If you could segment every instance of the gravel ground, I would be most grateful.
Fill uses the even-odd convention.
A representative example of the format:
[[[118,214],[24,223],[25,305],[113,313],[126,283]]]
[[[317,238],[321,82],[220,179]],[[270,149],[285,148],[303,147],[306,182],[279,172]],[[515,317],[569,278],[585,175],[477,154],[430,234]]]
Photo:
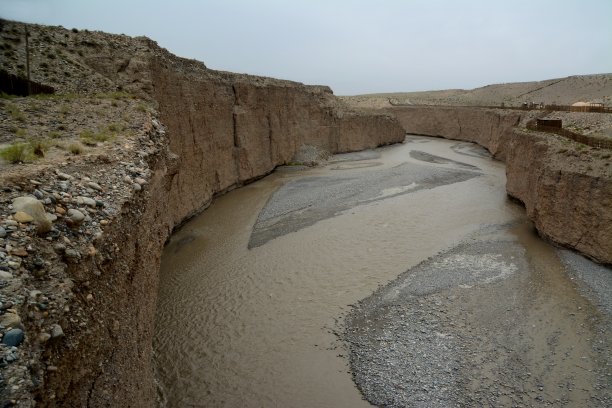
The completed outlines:
[[[364,204],[402,194],[468,180],[481,174],[476,167],[455,162],[422,152],[423,158],[416,158],[424,161],[443,160],[447,164],[456,165],[455,168],[434,168],[416,163],[403,163],[395,167],[359,173],[346,173],[338,172],[336,176],[308,177],[286,183],[279,190],[275,192],[259,215],[250,239],[249,248],[260,246],[272,239],[299,230],[357,205]],[[339,165],[331,168],[339,170],[373,166],[378,163],[359,162],[344,166]],[[374,156],[370,154],[364,154],[362,161]],[[341,161],[347,158],[341,156]]]
[[[574,252],[564,249],[559,249],[558,252],[560,257],[572,279],[576,282],[581,292],[586,296],[599,308],[605,310],[607,314],[612,315],[612,269],[593,262],[586,258]]]
[[[517,226],[489,226],[453,248],[423,262],[357,305],[347,317],[343,337],[348,347],[354,380],[367,400],[375,405],[387,407],[562,406],[603,407],[612,404],[610,381],[610,339],[606,336],[610,319],[605,316],[594,317],[591,305],[573,289],[573,284],[563,274],[563,267],[552,248],[543,243],[537,244],[531,232],[515,233]],[[579,270],[584,271],[583,261],[572,254],[568,256]]]

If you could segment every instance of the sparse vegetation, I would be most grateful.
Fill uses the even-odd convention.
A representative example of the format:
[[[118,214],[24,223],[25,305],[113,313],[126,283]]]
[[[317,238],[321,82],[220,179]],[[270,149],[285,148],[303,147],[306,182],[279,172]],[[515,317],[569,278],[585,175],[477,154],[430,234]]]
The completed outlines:
[[[99,142],[104,142],[110,140],[116,136],[106,131],[102,131],[95,133],[89,130],[81,132],[80,137],[81,142],[89,146],[95,146]]]
[[[61,133],[58,131],[52,131],[48,133],[48,137],[51,139],[57,139],[61,137]]]
[[[25,122],[25,116],[23,112],[16,105],[12,104],[7,104],[6,107],[8,113],[10,117],[14,120],[21,122]]]
[[[68,151],[74,155],[79,155],[83,153],[85,149],[85,148],[82,144],[78,143],[71,143],[68,147]]]
[[[34,158],[30,149],[30,145],[27,143],[13,143],[13,144],[1,150],[0,151],[0,157],[1,157],[9,162],[14,164],[32,160]]]
[[[50,146],[50,144],[46,139],[40,138],[36,138],[29,140],[28,143],[30,146],[31,150],[33,154],[39,157],[44,157],[45,153],[46,153]]]
[[[118,100],[129,99],[133,99],[132,95],[126,92],[122,91],[114,91],[116,92],[102,93],[98,94],[95,96],[99,99],[109,99]]]
[[[25,129],[21,128],[15,128],[11,130],[15,131],[13,132],[15,135],[15,136],[23,138],[24,137],[27,135],[27,131]]]
[[[112,123],[108,125],[107,129],[111,132],[120,132],[124,130],[125,128],[124,124]]]

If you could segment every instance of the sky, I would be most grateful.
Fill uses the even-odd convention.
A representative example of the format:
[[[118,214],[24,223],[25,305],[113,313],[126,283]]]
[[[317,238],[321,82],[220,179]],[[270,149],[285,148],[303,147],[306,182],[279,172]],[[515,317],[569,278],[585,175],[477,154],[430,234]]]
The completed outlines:
[[[576,75],[612,72],[612,0],[310,0],[306,1],[274,0],[102,0],[0,0],[0,18],[136,36],[145,35],[179,56],[200,60],[213,69],[268,76],[313,84],[328,85],[339,95],[385,92],[397,92],[457,88],[469,89],[494,83],[540,80]]]

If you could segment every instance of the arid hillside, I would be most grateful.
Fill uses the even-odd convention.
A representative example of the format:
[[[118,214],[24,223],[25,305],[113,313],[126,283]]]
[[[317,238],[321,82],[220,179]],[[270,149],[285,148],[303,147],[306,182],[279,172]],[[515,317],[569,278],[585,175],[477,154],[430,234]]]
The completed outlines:
[[[385,93],[341,97],[346,101],[355,106],[375,108],[389,107],[390,103],[421,105],[481,106],[520,106],[524,103],[570,105],[579,101],[589,102],[594,101],[600,102],[607,106],[612,105],[612,74],[579,75],[541,81],[495,84],[469,90],[456,89],[433,91]]]

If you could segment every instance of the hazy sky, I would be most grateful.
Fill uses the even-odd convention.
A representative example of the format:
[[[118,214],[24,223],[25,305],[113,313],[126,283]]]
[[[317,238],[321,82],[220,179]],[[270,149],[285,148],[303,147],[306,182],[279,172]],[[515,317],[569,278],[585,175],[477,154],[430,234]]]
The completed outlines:
[[[202,60],[209,68],[269,76],[313,84],[330,85],[336,94],[348,94],[456,88],[471,88],[493,83],[538,80],[581,74],[612,72],[612,0],[368,0],[310,0],[306,1],[256,0],[165,0],[0,0],[0,16],[8,19],[135,35],[146,35],[177,55]]]

